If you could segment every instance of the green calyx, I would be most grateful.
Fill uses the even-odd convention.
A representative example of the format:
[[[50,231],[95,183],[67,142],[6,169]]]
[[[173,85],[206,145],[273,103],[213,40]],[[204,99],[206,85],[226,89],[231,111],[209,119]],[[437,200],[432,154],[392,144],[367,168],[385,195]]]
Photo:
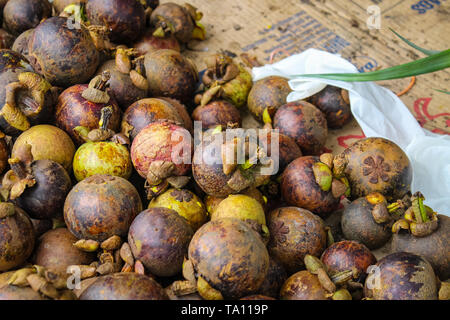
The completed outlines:
[[[316,183],[320,186],[321,190],[325,191],[329,191],[331,189],[332,185],[333,175],[329,167],[325,164],[321,162],[317,162],[313,164],[312,169],[315,177]]]
[[[428,217],[426,208],[425,208],[423,203],[424,199],[424,196],[419,192],[418,192],[412,196],[412,206],[415,217],[417,223],[421,223],[429,221]]]

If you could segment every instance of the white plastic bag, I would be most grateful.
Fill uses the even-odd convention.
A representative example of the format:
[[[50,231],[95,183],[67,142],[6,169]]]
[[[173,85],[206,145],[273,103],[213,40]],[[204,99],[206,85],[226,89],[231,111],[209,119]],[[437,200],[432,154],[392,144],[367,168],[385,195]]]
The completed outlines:
[[[253,68],[253,80],[256,81],[269,76],[276,75],[290,79],[289,84],[293,91],[287,98],[288,102],[306,98],[322,90],[328,84],[349,90],[352,114],[367,137],[382,137],[393,141],[403,149],[411,160],[413,172],[412,192],[421,191],[426,199],[425,203],[439,213],[450,216],[450,136],[434,134],[420,127],[417,121],[400,99],[391,91],[372,82],[352,82],[307,78],[298,75],[304,74],[358,72],[355,66],[338,55],[315,49],[309,49],[301,53],[289,57],[271,65]]]

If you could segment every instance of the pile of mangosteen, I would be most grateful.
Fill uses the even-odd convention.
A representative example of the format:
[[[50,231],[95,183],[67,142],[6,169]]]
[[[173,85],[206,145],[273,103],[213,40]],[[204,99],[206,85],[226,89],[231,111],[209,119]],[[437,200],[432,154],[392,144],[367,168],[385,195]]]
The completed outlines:
[[[421,192],[411,193],[412,170],[410,161],[399,145],[378,136],[359,140],[338,155],[323,151],[329,132],[349,124],[351,118],[349,92],[331,85],[305,100],[286,102],[291,91],[288,80],[274,75],[253,83],[249,67],[227,52],[205,55],[204,64],[196,64],[185,55],[189,42],[207,38],[201,12],[192,5],[150,0],[0,0],[2,25],[0,39],[0,300],[113,300],[117,299],[146,300],[220,300],[224,299],[273,300],[448,299],[450,271],[449,240],[450,219],[428,207]],[[254,116],[256,136],[242,135],[243,118]]]

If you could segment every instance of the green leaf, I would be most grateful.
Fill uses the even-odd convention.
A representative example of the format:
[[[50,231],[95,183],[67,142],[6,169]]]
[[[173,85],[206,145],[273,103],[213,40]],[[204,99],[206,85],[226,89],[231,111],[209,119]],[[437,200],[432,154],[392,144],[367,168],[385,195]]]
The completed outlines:
[[[434,89],[434,90],[442,93],[449,94],[450,96],[450,91],[447,91],[438,89]]]
[[[443,70],[450,67],[450,49],[446,50],[432,55],[425,58],[419,59],[411,62],[377,71],[362,73],[341,73],[319,74],[307,74],[299,75],[300,77],[317,78],[355,82],[364,81],[376,81],[396,79],[405,78],[438,71]]]
[[[410,46],[423,53],[429,56],[430,56],[438,53],[442,51],[434,50],[428,50],[420,47],[415,44],[402,36],[396,32],[396,31],[391,28],[389,28],[395,35]]]

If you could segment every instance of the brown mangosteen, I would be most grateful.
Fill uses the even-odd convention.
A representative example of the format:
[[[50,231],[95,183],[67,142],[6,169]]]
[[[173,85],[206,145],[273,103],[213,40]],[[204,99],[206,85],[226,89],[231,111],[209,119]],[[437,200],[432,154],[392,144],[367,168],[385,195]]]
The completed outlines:
[[[319,280],[317,275],[313,274],[306,270],[302,270],[290,276],[284,283],[280,291],[280,300],[328,300],[327,292],[322,286]]]
[[[91,253],[80,250],[73,245],[78,240],[67,228],[59,228],[48,231],[40,237],[34,256],[34,264],[59,272],[65,273],[68,266],[75,265],[88,265],[96,259],[95,253]]]
[[[83,25],[79,28],[74,28],[68,24],[68,19],[63,17],[51,17],[38,25],[31,36],[29,42],[29,56],[30,62],[36,72],[41,74],[52,84],[56,86],[65,87],[88,81],[94,75],[99,63],[99,54],[89,33]]]
[[[274,210],[269,214],[268,223],[270,234],[270,240],[268,245],[268,249],[272,257],[280,262],[285,267],[289,274],[296,272],[304,267],[304,257],[308,254],[318,257],[326,247],[327,241],[327,236],[322,219],[307,210],[295,207],[284,207]]]
[[[282,284],[287,280],[288,276],[286,271],[282,264],[269,256],[269,268],[266,277],[263,282],[262,286],[258,289],[258,293],[262,295],[274,298],[278,298]]]
[[[272,157],[276,162],[278,157],[279,173],[283,172],[287,165],[291,163],[294,160],[302,156],[301,150],[293,139],[281,133],[274,132],[270,131],[266,131],[262,130],[264,131],[260,131],[259,140],[265,150],[266,150],[268,157]],[[277,148],[277,140],[278,142],[278,152],[275,151],[272,155],[272,148]]]
[[[180,52],[181,51],[179,42],[173,34],[168,34],[163,37],[158,37],[153,34],[155,30],[151,29],[147,29],[143,35],[133,46],[136,50],[138,55],[144,55],[150,52],[162,49],[169,49]]]
[[[198,275],[199,292],[205,299],[209,295],[202,289],[206,287],[210,290],[217,293],[219,297],[235,299],[245,296],[258,290],[262,284],[268,272],[269,256],[266,248],[260,237],[248,224],[237,219],[225,218],[208,222],[195,233],[189,246],[189,259]]]
[[[161,193],[167,188],[169,184],[177,188],[182,188],[189,180],[187,175],[191,169],[192,147],[193,142],[189,131],[167,120],[150,123],[150,124],[140,131],[133,141],[131,148],[131,157],[134,167],[141,176],[146,179],[146,186],[148,186],[148,199]]]
[[[0,49],[11,49],[15,40],[15,37],[4,29],[0,29]],[[22,55],[22,52],[18,52],[21,53]]]
[[[73,158],[75,151],[75,147],[69,136],[62,130],[56,127],[49,125],[36,125],[22,133],[16,140],[13,146],[11,157],[21,159],[20,152],[23,146],[27,144],[31,146],[31,152],[34,160],[45,160],[45,159],[54,161],[60,164],[69,172],[71,171]]]
[[[240,128],[242,123],[240,113],[235,106],[228,102],[224,100],[218,100],[209,103],[203,106],[199,106],[193,111],[192,115],[193,121],[200,121],[202,125],[202,129],[205,130],[221,126],[224,131],[227,128]]]
[[[9,69],[27,69],[27,71],[33,71],[33,70],[26,57],[25,57],[21,54],[12,50],[6,49],[0,49],[0,74]]]
[[[198,12],[196,8],[191,5],[186,3],[182,6],[171,2],[167,2],[156,7],[153,11],[150,18],[150,23],[155,29],[153,35],[160,37],[166,37],[172,35],[181,43],[186,43],[194,37],[198,38],[197,33],[204,33],[204,28],[198,21],[202,18],[202,14]]]
[[[280,130],[280,133],[284,134],[294,139],[305,155],[317,155],[321,153],[326,141],[328,133],[327,122],[325,116],[320,110],[310,103],[303,101],[297,101],[282,105],[275,113],[273,121],[273,127]]]
[[[33,218],[38,219],[50,219],[62,216],[62,211],[65,199],[72,186],[71,180],[69,175],[62,165],[51,160],[39,160],[33,161],[33,157],[31,151],[31,145],[25,144],[16,153],[20,158],[13,158],[9,159],[11,170],[6,173],[2,181],[2,190],[4,195],[6,191],[9,199],[13,200]]]
[[[32,29],[27,30],[19,35],[14,41],[11,48],[12,50],[17,52],[21,54],[25,57],[28,56],[28,46],[29,40],[34,30],[34,28]]]
[[[81,295],[79,300],[168,300],[168,298],[162,287],[155,281],[151,278],[147,276],[135,273],[116,273],[100,277],[85,289]]]
[[[173,276],[181,272],[184,257],[186,256],[189,243],[193,235],[193,231],[187,221],[175,211],[167,208],[159,207],[155,207],[146,210],[140,213],[134,220],[130,227],[128,235],[128,242],[135,258],[141,261],[151,274],[162,277],[166,277]]]
[[[271,76],[255,82],[248,96],[248,108],[251,113],[256,119],[265,123],[271,123],[273,119],[271,119],[279,107],[287,103],[286,98],[292,90],[288,83],[288,79],[277,76]]]
[[[268,181],[273,173],[273,161],[267,158],[264,151],[252,141],[243,137],[239,137],[228,139],[225,133],[203,134],[203,139],[197,146],[194,153],[193,162],[193,176],[196,182],[203,191],[209,195],[220,197],[224,197],[234,193],[239,193],[245,189],[259,187]],[[238,154],[237,148],[244,152]],[[240,164],[240,160],[245,163]]]
[[[351,194],[354,199],[364,196],[372,192],[378,192],[384,195],[388,201],[399,199],[409,192],[412,179],[412,168],[409,159],[403,150],[396,144],[386,139],[377,137],[360,139],[333,159],[333,171],[336,176],[344,176],[348,179],[351,189]]]
[[[344,241],[336,242],[327,248],[322,254],[321,259],[330,275],[334,275],[340,272],[348,271],[356,268],[359,274],[365,274],[369,266],[375,264],[377,261],[375,257],[367,247],[355,241],[350,241],[346,240]]]
[[[190,191],[185,189],[179,189],[171,188],[152,200],[148,207],[151,208],[163,207],[174,210],[181,216],[186,219],[189,225],[190,225],[194,232],[206,222],[208,218],[207,212],[203,203],[198,197],[197,195]]]
[[[184,106],[179,103],[172,104],[171,102],[161,98],[147,98],[135,102],[127,108],[123,116],[121,127],[122,132],[132,140],[134,139],[139,132],[151,123],[160,120],[170,120],[180,124],[189,131],[192,132],[192,122]]]
[[[332,185],[333,178],[330,169],[316,156],[303,156],[291,162],[284,171],[281,180],[281,192],[285,200],[291,205],[297,206],[311,211],[324,217],[337,209],[340,201],[340,197],[344,194],[347,189],[345,186],[340,192],[333,192]]]
[[[157,98],[168,102],[177,110],[183,120],[182,124],[187,130],[193,134],[193,122],[191,117],[187,111],[187,107],[179,101],[179,100],[168,97],[159,97]]]
[[[122,110],[126,110],[129,106],[140,99],[144,99],[147,95],[147,88],[143,89],[137,87],[133,82],[131,78],[129,73],[124,73],[118,70],[116,64],[116,60],[108,60],[97,70],[97,74],[100,74],[105,71],[108,71],[110,75],[110,79],[108,80],[107,84],[109,88],[109,92],[113,95],[118,104]]]
[[[39,24],[41,20],[50,17],[52,13],[52,8],[50,3],[46,0],[9,0],[6,4],[3,10],[4,23],[7,29],[14,34],[18,35],[27,30],[35,27]]]
[[[349,95],[348,91],[334,86],[328,85],[323,90],[307,99],[308,101],[319,109],[325,114],[327,122],[329,128],[336,129],[342,128],[351,118],[351,113]]]
[[[118,43],[130,43],[139,37],[144,30],[146,21],[145,10],[140,1],[130,0],[88,0],[86,6],[86,14],[89,21],[92,25],[101,25],[107,26],[110,30],[109,36],[112,41]]]
[[[401,252],[396,252],[385,257],[378,261],[366,279],[364,290],[365,297],[374,300],[437,300],[437,291],[436,277],[429,262],[422,257],[411,253]]]
[[[49,219],[45,220],[38,219],[34,219],[30,218],[31,221],[35,231],[36,237],[38,238],[46,232],[52,229],[53,227],[53,221]]]
[[[0,202],[0,271],[6,271],[22,265],[31,254],[33,250],[35,242],[35,233],[31,222],[27,214],[21,209],[11,203],[5,202]]]
[[[108,129],[118,132],[120,128],[121,117],[122,113],[114,97],[110,96],[106,89],[107,83],[110,78],[109,72],[105,71],[100,75],[91,80],[90,85],[84,85],[78,84],[70,87],[61,93],[58,99],[55,115],[55,122],[58,127],[62,129],[79,145],[85,142],[80,135],[73,130],[79,126],[85,127],[90,130],[97,129],[101,116],[101,109],[110,105],[112,109],[112,114],[109,120]]]
[[[103,241],[114,235],[123,236],[127,234],[130,225],[137,214],[142,211],[142,204],[138,192],[131,183],[121,177],[106,175],[93,175],[80,182],[71,190],[66,199],[64,207],[64,219],[69,230],[79,239],[90,239],[98,241]]]
[[[448,249],[450,245],[450,218],[444,215],[438,214],[429,207],[423,204],[424,196],[420,193],[415,193],[411,199],[412,205],[405,213],[403,219],[397,221],[393,226],[393,230],[394,234],[391,243],[391,251],[394,252],[404,251],[420,255],[426,259],[433,267],[436,274],[440,279],[444,280],[450,278],[450,257]]]
[[[344,237],[349,240],[354,240],[362,243],[370,249],[376,249],[381,247],[388,242],[392,235],[389,223],[390,219],[380,221],[376,221],[374,215],[379,210],[383,210],[383,207],[386,208],[385,199],[380,193],[372,193],[365,197],[358,198],[346,206],[342,214],[341,222],[341,226]]]
[[[168,49],[156,50],[145,55],[144,65],[150,93],[154,96],[163,96],[178,99],[184,103],[189,102],[193,97],[196,87],[198,79],[198,72],[193,62],[176,51]]]
[[[0,74],[0,102],[1,106],[0,115],[0,128],[7,134],[15,137],[33,125],[44,123],[48,123],[51,119],[58,92],[58,90],[50,85],[45,79],[36,73],[27,71],[21,68],[9,69]]]

